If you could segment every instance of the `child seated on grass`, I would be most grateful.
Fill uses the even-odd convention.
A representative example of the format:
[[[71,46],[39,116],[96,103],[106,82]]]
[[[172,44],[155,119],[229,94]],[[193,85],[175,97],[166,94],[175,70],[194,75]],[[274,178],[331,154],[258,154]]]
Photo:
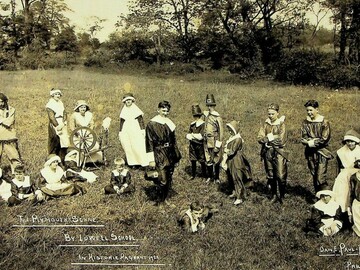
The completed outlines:
[[[342,227],[342,223],[340,217],[341,213],[341,209],[339,204],[334,199],[334,193],[330,189],[322,187],[324,188],[316,193],[316,197],[320,199],[312,206],[311,213],[311,218],[307,220],[306,228],[304,230],[307,234],[320,236],[321,235],[328,236],[332,236],[336,234]]]
[[[11,181],[13,185],[13,193],[20,202],[23,201],[27,200],[32,201],[35,197],[33,184],[31,182],[30,177],[29,175],[25,175],[25,169],[23,165],[19,165],[15,167],[14,172],[14,177]]]
[[[211,218],[214,213],[218,212],[218,209],[209,206],[205,206],[198,202],[199,201],[194,201],[196,202],[191,203],[189,208],[181,210],[178,217],[178,224],[187,232],[195,233],[195,232],[206,229],[205,228],[205,223]]]
[[[40,172],[40,179],[38,180],[36,185],[37,189],[35,193],[37,196],[38,201],[46,200],[46,199],[54,197],[67,196],[75,195],[77,194],[82,195],[87,192],[80,186],[72,182],[67,181],[64,171],[59,165],[61,161],[60,157],[54,154],[50,154],[47,158],[43,168]]]
[[[115,171],[114,169],[111,173],[110,185],[105,186],[104,190],[106,195],[111,194],[115,194],[120,195],[132,193],[136,190],[134,186],[131,182],[131,176],[129,170],[125,168],[125,163],[124,159],[120,158],[116,158],[114,161],[115,167]]]
[[[13,193],[14,191],[14,185],[8,182],[3,179],[2,169],[0,167],[0,203],[3,202],[4,202],[9,206],[13,206],[19,204],[20,202]]]

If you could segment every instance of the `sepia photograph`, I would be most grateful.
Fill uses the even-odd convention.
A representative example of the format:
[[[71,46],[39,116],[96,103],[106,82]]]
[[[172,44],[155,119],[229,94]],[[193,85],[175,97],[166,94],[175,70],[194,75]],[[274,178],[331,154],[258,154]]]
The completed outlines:
[[[196,270],[241,270],[360,269],[360,0],[28,0],[0,0],[0,269],[17,270],[109,270],[113,269]]]

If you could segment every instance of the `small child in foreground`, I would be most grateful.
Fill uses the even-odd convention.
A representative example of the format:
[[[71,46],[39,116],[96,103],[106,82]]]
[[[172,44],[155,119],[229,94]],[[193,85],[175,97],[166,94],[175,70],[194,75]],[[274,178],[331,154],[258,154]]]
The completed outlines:
[[[19,201],[20,202],[26,200],[33,200],[35,197],[33,184],[31,182],[30,177],[29,175],[25,175],[25,169],[23,165],[19,165],[15,167],[14,172],[14,176],[15,176],[11,181],[13,185],[13,193]]]
[[[323,188],[323,189],[317,192],[316,197],[320,199],[312,206],[311,214],[311,218],[307,220],[306,227],[304,231],[309,234],[321,235],[328,236],[332,236],[339,232],[342,227],[342,222],[340,218],[341,210],[340,205],[334,199],[334,193],[327,188]]]
[[[105,186],[104,190],[106,195],[111,194],[116,194],[121,195],[129,193],[133,193],[135,190],[135,188],[131,181],[131,175],[128,169],[125,168],[125,163],[124,159],[120,158],[115,158],[114,163],[116,168],[111,173],[110,185]]]
[[[218,209],[209,206],[205,206],[197,201],[196,201],[192,203],[191,203],[189,208],[181,210],[179,214],[178,220],[178,224],[187,232],[189,232],[194,233],[205,229],[205,223],[211,218],[214,213],[218,212]]]

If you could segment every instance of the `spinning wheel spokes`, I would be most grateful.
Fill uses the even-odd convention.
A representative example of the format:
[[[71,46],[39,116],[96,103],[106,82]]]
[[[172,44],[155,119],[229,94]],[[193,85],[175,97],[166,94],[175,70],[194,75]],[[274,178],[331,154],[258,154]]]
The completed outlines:
[[[78,150],[86,153],[88,152],[95,146],[97,139],[96,135],[94,131],[87,127],[80,127],[76,129],[71,133],[70,137],[70,141],[74,147]]]

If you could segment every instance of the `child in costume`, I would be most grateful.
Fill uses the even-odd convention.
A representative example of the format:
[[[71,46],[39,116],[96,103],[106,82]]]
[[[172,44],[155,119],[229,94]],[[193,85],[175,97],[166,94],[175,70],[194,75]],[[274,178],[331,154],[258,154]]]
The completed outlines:
[[[14,187],[14,194],[17,198],[17,199],[21,201],[26,200],[33,200],[35,197],[33,184],[32,183],[29,175],[25,175],[25,169],[23,165],[18,165],[20,166],[15,167],[14,173],[14,177],[11,181]]]
[[[123,106],[120,113],[120,120],[119,139],[124,150],[126,156],[127,166],[147,166],[149,162],[147,158],[145,143],[145,126],[143,118],[143,113],[141,109],[135,104],[135,99],[132,93],[126,93],[123,98],[122,101],[124,105]]]
[[[115,194],[120,195],[132,193],[135,191],[135,187],[131,181],[131,175],[128,169],[125,168],[125,163],[124,159],[120,158],[116,158],[114,161],[115,166],[116,166],[115,170],[112,171],[111,174],[110,184],[104,187],[105,194]]]
[[[61,100],[62,94],[61,90],[57,89],[53,89],[49,91],[51,97],[46,105],[46,109],[48,116],[49,120],[48,131],[48,153],[58,155],[60,158],[63,164],[66,153],[67,149],[70,143],[69,138],[67,127],[66,115],[64,105]]]
[[[190,124],[189,133],[185,136],[189,141],[189,156],[191,163],[191,179],[194,179],[196,176],[196,163],[199,162],[201,166],[202,172],[202,176],[206,178],[205,152],[204,151],[204,141],[203,136],[205,127],[204,123],[206,123],[201,119],[202,113],[200,106],[196,104],[192,106],[192,113],[195,120]]]
[[[0,202],[3,201],[9,206],[13,206],[18,204],[22,202],[14,195],[15,191],[15,188],[13,184],[8,182],[3,179],[2,169],[0,167]]]
[[[252,186],[252,177],[251,168],[249,163],[243,151],[243,145],[244,141],[239,133],[238,121],[231,121],[230,123],[226,124],[226,126],[230,134],[230,138],[226,142],[224,147],[224,151],[222,163],[222,167],[226,170],[227,174],[228,181],[230,186],[233,189],[233,193],[229,196],[232,198],[236,198],[233,205],[238,205],[242,203],[246,198],[246,186]]]
[[[96,181],[98,176],[93,172],[90,172],[83,169],[79,167],[79,153],[76,149],[71,149],[67,154],[65,157],[65,176],[67,180],[85,182],[92,183]]]
[[[355,166],[353,166],[359,170],[351,176],[350,179],[350,205],[347,210],[350,220],[353,224],[352,229],[355,233],[356,235],[360,237],[360,169],[360,159],[355,160]]]
[[[189,232],[194,233],[205,229],[205,223],[211,218],[214,213],[218,212],[218,209],[200,204],[198,201],[196,201],[192,203],[191,202],[190,207],[184,209],[180,211],[178,218],[178,224],[187,232]]]
[[[360,141],[360,135],[354,130],[350,130],[345,133],[343,140],[343,147],[336,151],[336,155],[338,167],[338,174],[335,180],[333,187],[333,191],[335,195],[336,201],[340,204],[343,216],[343,221],[348,220],[347,213],[348,208],[350,205],[350,177],[360,169],[354,167],[356,160],[360,159],[360,146],[358,145]]]
[[[37,189],[35,192],[38,198],[38,201],[41,201],[45,199],[55,197],[76,195],[77,194],[82,195],[87,192],[80,186],[75,183],[71,182],[66,179],[64,170],[58,164],[62,162],[59,156],[52,154],[50,154],[47,158],[43,168],[40,172],[40,177],[38,180],[36,185]]]
[[[15,109],[8,105],[8,99],[6,95],[0,92],[0,160],[4,153],[6,154],[11,164],[12,173],[14,173],[14,168],[18,165],[22,164],[18,146],[18,139],[16,134],[15,123]]]
[[[287,175],[287,165],[288,159],[287,154],[284,148],[286,144],[287,138],[286,130],[284,121],[286,116],[279,117],[279,105],[273,103],[268,105],[267,111],[268,117],[258,133],[258,141],[262,146],[260,154],[264,164],[267,180],[267,185],[270,186],[271,196],[272,194],[271,203],[278,201],[282,203],[285,194]]]
[[[207,169],[208,169],[208,177],[207,182],[213,181],[214,179],[215,183],[220,183],[219,175],[220,171],[220,166],[222,154],[223,127],[222,119],[219,113],[215,109],[216,104],[215,99],[213,94],[208,94],[206,97],[206,105],[209,111],[204,111],[205,123],[205,128],[204,145]]]
[[[342,227],[342,222],[340,217],[341,211],[340,205],[334,200],[334,193],[329,189],[324,186],[321,190],[316,193],[316,197],[320,199],[312,206],[311,213],[311,218],[307,222],[305,232],[309,233],[309,232],[317,234],[317,235],[332,236],[339,232]]]
[[[301,141],[304,146],[305,144],[305,158],[307,159],[308,167],[313,179],[313,183],[315,192],[319,191],[319,187],[322,185],[327,185],[327,174],[328,160],[332,159],[333,157],[331,153],[327,148],[329,142],[331,137],[330,124],[328,120],[323,116],[319,114],[319,103],[315,100],[308,100],[304,105],[306,108],[307,114],[307,118],[303,121],[301,129]]]

